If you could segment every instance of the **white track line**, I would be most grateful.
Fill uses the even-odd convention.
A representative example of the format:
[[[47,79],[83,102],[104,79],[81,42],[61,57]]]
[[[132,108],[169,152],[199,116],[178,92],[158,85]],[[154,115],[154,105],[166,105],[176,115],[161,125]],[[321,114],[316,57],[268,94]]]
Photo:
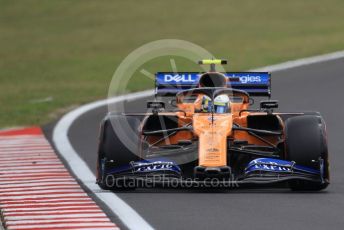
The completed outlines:
[[[344,58],[344,51],[337,51],[339,52],[335,52],[327,54],[326,54],[310,57],[295,60],[284,62],[279,64],[258,68],[250,71],[260,71],[275,72],[282,71],[303,66],[305,66],[318,63],[325,62],[342,58]]]
[[[100,199],[106,204],[108,208],[116,214],[129,229],[152,229],[152,227],[133,209],[115,194],[111,193],[99,193],[99,188],[94,184],[95,176],[88,167],[84,160],[81,158],[72,146],[68,138],[68,132],[74,121],[84,114],[90,111],[109,104],[116,103],[126,100],[132,100],[147,97],[153,94],[154,90],[145,91],[124,95],[109,99],[100,100],[82,106],[74,110],[63,116],[61,120],[58,122],[53,131],[53,141],[57,149],[70,167],[73,172],[81,181],[87,187]],[[344,57],[344,51],[343,51],[312,57],[300,59],[294,61],[290,61],[279,64],[252,70],[250,71],[264,71],[275,72],[307,65],[338,59]]]
[[[53,140],[57,149],[68,164],[73,172],[82,182],[86,186],[101,200],[107,205],[109,209],[113,211],[129,229],[153,229],[139,214],[115,194],[113,193],[98,193],[99,189],[97,185],[95,185],[95,176],[88,167],[87,165],[80,157],[69,142],[67,134],[70,127],[75,120],[84,113],[107,104],[108,103],[114,103],[128,99],[140,98],[152,95],[153,90],[146,91],[132,94],[129,96],[121,96],[108,100],[104,100],[85,105],[65,115],[56,125],[53,132]]]

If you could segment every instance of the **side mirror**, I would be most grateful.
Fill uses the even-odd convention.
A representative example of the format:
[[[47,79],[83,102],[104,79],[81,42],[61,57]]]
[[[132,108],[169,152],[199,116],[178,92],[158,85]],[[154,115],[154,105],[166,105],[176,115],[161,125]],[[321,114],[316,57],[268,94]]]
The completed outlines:
[[[254,99],[250,97],[249,100],[249,104],[250,106],[254,105],[255,101]]]
[[[170,105],[174,107],[177,107],[177,101],[174,97],[174,99],[171,99],[169,102]]]
[[[273,109],[278,108],[278,101],[276,100],[263,100],[265,101],[261,101],[260,104],[260,108],[264,110],[269,110]]]

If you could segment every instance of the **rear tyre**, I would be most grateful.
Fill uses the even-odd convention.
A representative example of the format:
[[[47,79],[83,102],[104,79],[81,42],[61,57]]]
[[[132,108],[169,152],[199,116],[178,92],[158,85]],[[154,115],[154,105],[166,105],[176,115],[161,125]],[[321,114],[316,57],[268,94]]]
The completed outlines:
[[[108,164],[115,167],[126,165],[133,161],[139,161],[140,157],[135,154],[139,154],[139,132],[140,120],[135,117],[120,115],[113,115],[105,118],[101,126],[100,135],[97,165],[97,182],[100,187],[105,190],[123,189],[127,183],[125,180],[118,181],[113,177],[106,177],[105,172]]]
[[[286,154],[287,160],[296,162],[296,164],[313,168],[318,169],[319,167],[317,162],[320,158],[324,160],[324,175],[325,183],[299,180],[291,181],[289,184],[290,188],[295,191],[316,191],[324,189],[328,186],[329,179],[328,172],[328,159],[327,140],[324,120],[320,116],[312,115],[304,115],[287,119],[285,123]]]

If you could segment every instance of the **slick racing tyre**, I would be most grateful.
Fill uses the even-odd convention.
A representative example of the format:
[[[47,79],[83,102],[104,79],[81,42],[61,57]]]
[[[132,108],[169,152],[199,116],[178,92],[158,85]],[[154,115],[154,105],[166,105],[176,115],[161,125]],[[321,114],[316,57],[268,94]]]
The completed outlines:
[[[99,144],[97,166],[97,182],[100,187],[107,190],[112,189],[117,189],[115,185],[117,185],[116,178],[107,176],[104,174],[109,164],[112,167],[118,167],[126,165],[133,161],[138,161],[141,159],[135,154],[139,154],[139,134],[138,130],[140,125],[140,120],[136,117],[120,115],[112,115],[106,117],[103,122],[101,126]],[[130,147],[124,142],[125,138],[129,138],[131,142]],[[116,132],[114,129],[121,128],[121,130]],[[127,181],[121,180],[121,185]],[[110,183],[113,186],[109,186]]]
[[[321,190],[327,187],[328,183],[328,159],[327,140],[325,126],[323,119],[318,115],[303,115],[290,118],[286,120],[285,125],[286,158],[290,161],[294,161],[296,164],[316,169],[319,169],[319,159],[322,159],[324,164],[324,171],[323,175],[324,183],[320,182],[315,182],[300,180],[291,181],[289,184],[290,188],[295,191],[299,191],[303,190],[314,191]]]

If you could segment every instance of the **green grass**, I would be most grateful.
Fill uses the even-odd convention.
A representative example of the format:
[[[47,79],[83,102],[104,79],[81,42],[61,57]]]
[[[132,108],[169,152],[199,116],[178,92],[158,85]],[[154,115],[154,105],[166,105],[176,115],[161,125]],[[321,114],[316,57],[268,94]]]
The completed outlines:
[[[202,46],[217,56],[229,59],[232,70],[242,70],[281,62],[287,60],[335,51],[344,49],[344,0],[299,0],[283,1],[279,0],[235,1],[222,0],[218,1],[187,1],[183,0],[173,1],[87,1],[83,0],[75,1],[52,0],[46,1],[31,0],[21,1],[0,0],[0,127],[23,125],[45,124],[72,107],[107,96],[108,87],[112,76],[118,65],[131,51],[148,42],[160,39],[171,38],[187,40]],[[130,85],[129,90],[136,91],[151,87],[153,82],[138,77],[136,83]],[[155,71],[167,69],[161,64],[156,64]],[[50,97],[50,101],[38,103],[34,101]]]

